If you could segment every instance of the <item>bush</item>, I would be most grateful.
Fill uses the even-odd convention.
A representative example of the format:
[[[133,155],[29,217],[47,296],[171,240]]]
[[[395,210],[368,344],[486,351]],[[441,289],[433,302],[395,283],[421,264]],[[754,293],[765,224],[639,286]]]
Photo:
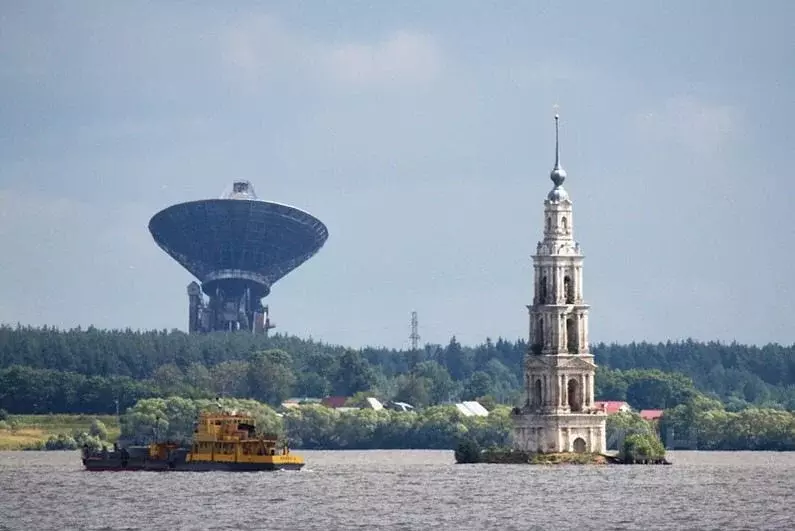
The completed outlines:
[[[35,449],[52,451],[81,449],[85,446],[92,451],[100,451],[108,446],[107,444],[97,437],[85,432],[80,432],[72,436],[62,433],[49,437],[42,447],[35,448],[31,446],[26,449],[32,450]]]
[[[105,424],[97,419],[93,419],[89,431],[90,435],[97,438],[102,441],[107,441],[108,437],[108,431]]]
[[[9,416],[8,412],[5,409],[1,408],[0,409],[0,421],[7,421]]]
[[[45,445],[45,441],[44,441],[39,440],[34,442],[23,447],[22,446],[22,450],[27,451],[42,451],[46,450]]]
[[[8,430],[10,429],[10,425],[4,420],[0,420],[0,430]]]
[[[63,434],[59,434],[56,436],[50,436],[48,440],[46,441],[44,449],[53,451],[60,450],[74,450],[80,447],[79,446],[76,440],[70,436]]]
[[[92,451],[100,451],[108,447],[109,445],[97,436],[92,435],[88,433],[83,432],[75,435],[75,441],[79,449],[85,446]]]
[[[474,439],[468,438],[459,443],[459,444],[455,451],[455,456],[456,462],[460,464],[477,463],[481,461],[481,449],[478,443]]]
[[[622,450],[621,455],[622,460],[626,463],[633,463],[643,461],[652,461],[664,458],[665,454],[665,449],[659,438],[652,434],[635,433],[630,435],[625,439]]]

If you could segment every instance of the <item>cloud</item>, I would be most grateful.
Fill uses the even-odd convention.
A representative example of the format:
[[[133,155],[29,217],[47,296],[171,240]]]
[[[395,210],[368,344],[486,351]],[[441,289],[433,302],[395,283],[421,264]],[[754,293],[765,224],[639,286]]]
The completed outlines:
[[[302,40],[283,26],[278,19],[264,14],[247,20],[228,30],[222,38],[222,54],[225,61],[248,79],[262,81],[284,73],[289,69],[305,69],[312,63],[303,51],[311,48],[311,44]]]
[[[650,141],[666,143],[673,142],[699,155],[716,154],[725,149],[741,128],[741,113],[737,108],[726,105],[720,105],[702,101],[692,97],[687,96],[672,98],[666,101],[658,108],[638,113],[634,118],[635,126],[638,132]]]
[[[366,44],[356,43],[339,45],[332,49],[324,59],[325,66],[333,79],[344,84],[356,86],[370,86],[396,82],[424,84],[433,81],[440,73],[442,64],[441,53],[435,41],[430,37],[416,33],[400,31],[375,44]]]
[[[330,43],[310,39],[288,28],[276,18],[269,16],[261,16],[236,26],[226,33],[222,43],[224,60],[237,72],[243,75],[245,80],[251,82],[273,82],[291,75],[298,75],[314,81],[333,83],[343,88],[354,88],[381,87],[390,85],[425,84],[434,81],[440,73],[442,64],[442,53],[436,41],[430,36],[415,32],[403,30],[392,33],[375,43],[359,42]]]

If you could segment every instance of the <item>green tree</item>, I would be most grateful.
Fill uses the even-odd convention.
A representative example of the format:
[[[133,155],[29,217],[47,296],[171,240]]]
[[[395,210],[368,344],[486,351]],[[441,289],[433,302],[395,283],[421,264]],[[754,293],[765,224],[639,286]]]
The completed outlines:
[[[308,405],[293,409],[286,412],[283,419],[288,436],[294,446],[311,449],[316,448],[338,448],[338,435],[336,427],[340,414],[337,410],[318,405]]]
[[[610,415],[606,418],[606,436],[608,448],[616,448],[620,450],[624,441],[628,436],[637,434],[657,436],[656,432],[651,423],[643,419],[639,414],[632,412],[625,412],[616,414]]]
[[[219,363],[210,369],[211,389],[216,396],[226,397],[226,396],[242,398],[250,395],[248,383],[247,379],[249,366],[246,361],[231,360]]]
[[[323,376],[314,372],[303,372],[298,374],[294,390],[295,396],[320,398],[328,396],[331,391],[331,383]]]
[[[660,423],[660,431],[666,439],[694,441],[704,435],[699,435],[699,426],[705,412],[722,411],[724,407],[720,401],[700,394],[696,394],[686,402],[666,410]]]
[[[483,395],[485,396],[476,397],[475,400],[479,403],[486,409],[490,411],[495,409],[498,405],[497,400],[493,396],[489,395]]]
[[[400,375],[397,379],[398,390],[395,399],[399,401],[406,402],[416,407],[422,407],[430,404],[432,397],[432,390],[433,382],[427,378],[411,374],[409,375]]]
[[[658,370],[650,371],[639,371],[633,370],[624,374],[628,383],[626,395],[628,403],[637,409],[663,409],[672,407],[685,402],[695,395],[696,391],[692,381],[684,375],[673,373],[664,373]]]
[[[371,409],[361,409],[340,414],[334,429],[338,438],[338,443],[341,448],[376,448],[376,433],[380,424],[389,416],[384,412],[378,412]]]
[[[165,397],[171,395],[178,396],[186,391],[184,380],[184,375],[181,369],[175,363],[168,363],[158,367],[153,376],[154,383]]]
[[[291,357],[285,352],[276,348],[262,352],[254,353],[249,359],[247,376],[249,388],[253,398],[271,404],[277,405],[290,396],[292,388],[295,382],[295,377],[291,367]]]
[[[472,361],[473,357],[472,351],[464,350],[455,337],[452,337],[449,343],[441,353],[442,365],[446,368],[453,378],[457,380],[464,380],[471,374],[473,365]]]
[[[492,394],[493,390],[493,382],[492,378],[488,373],[481,371],[475,371],[469,379],[464,387],[463,396],[464,400],[473,400],[477,397]]]
[[[477,441],[472,438],[464,438],[458,445],[454,454],[455,459],[458,464],[466,464],[479,463],[481,459],[481,448]]]
[[[597,366],[594,384],[594,391],[595,397],[599,400],[610,400],[625,401],[627,398],[627,390],[628,384],[624,376],[622,371],[612,370],[601,366]]]
[[[662,459],[665,455],[665,449],[661,441],[654,434],[646,433],[635,433],[626,437],[621,452],[621,457],[623,461],[633,463],[642,461],[657,460]]]
[[[512,393],[512,391],[520,387],[519,380],[513,372],[501,362],[497,359],[493,358],[485,363],[485,371],[491,378],[492,383],[490,395],[495,397],[500,403],[507,403]]]
[[[370,364],[357,352],[353,350],[346,350],[339,360],[339,367],[333,384],[335,394],[344,396],[348,396],[360,391],[366,391],[372,388],[376,382],[376,376]]]
[[[429,390],[430,395],[427,403],[437,404],[451,401],[455,399],[460,391],[460,387],[458,383],[454,381],[447,370],[436,361],[429,360],[418,364],[412,373],[418,377],[426,379],[432,383]]]
[[[185,376],[184,380],[187,385],[192,388],[192,395],[199,397],[210,397],[214,395],[212,387],[212,380],[210,372],[202,363],[194,362],[189,365],[185,371]]]

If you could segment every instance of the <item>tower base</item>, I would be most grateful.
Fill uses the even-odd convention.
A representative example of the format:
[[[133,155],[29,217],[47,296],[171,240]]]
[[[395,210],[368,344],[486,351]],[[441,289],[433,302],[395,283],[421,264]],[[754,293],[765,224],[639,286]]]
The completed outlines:
[[[513,415],[513,449],[534,453],[558,453],[565,452],[588,453],[598,453],[602,454],[606,452],[606,416],[602,413],[557,413],[549,414],[527,413],[518,413]]]

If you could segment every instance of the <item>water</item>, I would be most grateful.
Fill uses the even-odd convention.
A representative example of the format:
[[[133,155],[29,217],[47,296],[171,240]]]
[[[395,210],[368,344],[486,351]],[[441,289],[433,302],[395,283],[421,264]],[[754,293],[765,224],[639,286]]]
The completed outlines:
[[[729,530],[794,529],[795,454],[752,452],[671,452],[674,466],[549,467],[501,465],[454,465],[452,451],[362,451],[302,452],[308,466],[300,472],[226,473],[82,472],[78,452],[0,452],[0,530],[94,529],[99,530],[236,530],[240,529],[299,530],[408,529],[414,530],[511,529],[577,530],[598,529],[702,529]]]

